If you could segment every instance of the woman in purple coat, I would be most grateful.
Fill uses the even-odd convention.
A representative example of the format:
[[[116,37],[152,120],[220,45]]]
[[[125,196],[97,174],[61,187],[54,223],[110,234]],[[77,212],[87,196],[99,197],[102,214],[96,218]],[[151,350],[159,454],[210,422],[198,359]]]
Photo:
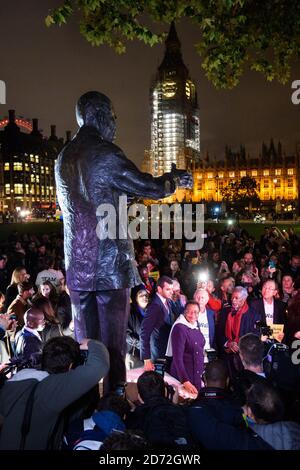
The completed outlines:
[[[201,387],[201,378],[204,368],[204,353],[205,339],[198,325],[198,318],[200,309],[199,304],[195,301],[188,301],[184,311],[175,322],[172,328],[169,339],[166,356],[172,357],[170,373],[181,382],[186,390],[190,393],[197,394]]]

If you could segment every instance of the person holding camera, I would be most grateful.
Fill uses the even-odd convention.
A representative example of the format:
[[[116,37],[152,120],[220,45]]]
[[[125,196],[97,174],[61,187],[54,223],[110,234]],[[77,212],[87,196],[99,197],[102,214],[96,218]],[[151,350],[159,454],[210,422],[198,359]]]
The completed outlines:
[[[177,319],[172,328],[166,353],[166,357],[172,357],[170,373],[181,382],[188,393],[197,394],[201,387],[201,379],[204,368],[204,354],[205,338],[200,329],[198,324],[200,309],[198,302],[194,301],[188,301],[185,307],[184,313]]]
[[[140,403],[133,411],[127,415],[126,424],[128,429],[142,431],[150,446],[156,448],[175,448],[179,446],[183,448],[191,443],[190,433],[188,428],[186,414],[183,406],[175,404],[174,396],[170,395],[170,386],[164,382],[163,376],[154,371],[147,371],[139,376],[137,383],[138,397]]]
[[[64,421],[63,413],[67,407],[84,396],[89,391],[106,375],[109,369],[109,356],[106,347],[98,341],[86,339],[81,341],[81,346],[70,337],[56,337],[49,340],[43,347],[41,362],[41,370],[25,368],[16,373],[12,378],[6,381],[0,392],[0,414],[5,417],[0,436],[0,450],[35,450],[60,449],[62,444],[62,436]],[[80,348],[88,351],[87,360],[83,365],[77,365],[81,362]]]

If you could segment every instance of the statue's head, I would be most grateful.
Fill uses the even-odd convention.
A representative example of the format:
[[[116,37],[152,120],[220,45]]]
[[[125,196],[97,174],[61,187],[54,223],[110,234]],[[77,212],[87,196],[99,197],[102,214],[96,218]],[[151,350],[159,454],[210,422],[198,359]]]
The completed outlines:
[[[81,128],[84,125],[95,127],[100,133],[103,139],[109,141],[113,141],[115,136],[116,129],[116,125],[115,121],[116,119],[110,99],[102,93],[94,91],[90,91],[81,96],[78,101],[76,107],[76,116],[78,124]]]

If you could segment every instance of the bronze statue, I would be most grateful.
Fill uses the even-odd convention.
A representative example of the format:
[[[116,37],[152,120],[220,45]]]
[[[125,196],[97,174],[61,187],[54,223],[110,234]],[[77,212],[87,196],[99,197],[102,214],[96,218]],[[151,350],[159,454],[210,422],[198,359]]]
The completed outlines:
[[[141,282],[138,274],[134,257],[133,243],[131,239],[101,239],[96,232],[97,224],[99,229],[99,217],[96,213],[99,205],[105,203],[111,204],[115,209],[118,217],[120,195],[158,199],[171,195],[178,186],[191,188],[193,179],[189,173],[173,168],[171,172],[156,178],[149,174],[140,171],[113,142],[116,128],[115,118],[110,99],[101,93],[92,91],[85,94],[79,99],[76,108],[77,121],[80,128],[72,140],[64,147],[57,160],[55,170],[58,199],[63,214],[65,261],[67,284],[70,290],[75,328],[75,334],[78,341],[87,337],[101,339],[109,350],[111,365],[106,389],[114,389],[119,382],[127,380],[124,359],[126,352],[126,330],[128,318],[130,289]]]

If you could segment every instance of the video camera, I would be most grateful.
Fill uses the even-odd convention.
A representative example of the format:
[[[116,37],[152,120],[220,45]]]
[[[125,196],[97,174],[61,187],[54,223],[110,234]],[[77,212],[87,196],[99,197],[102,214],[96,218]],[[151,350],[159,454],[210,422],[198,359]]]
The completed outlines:
[[[256,329],[260,331],[260,336],[267,336],[269,339],[273,334],[273,330],[264,322],[260,321],[256,321],[255,324],[255,329]]]
[[[21,370],[25,368],[38,368],[40,359],[40,353],[37,353],[32,355],[30,359],[21,357],[15,357],[11,358],[6,367],[0,372],[0,386],[2,386],[5,382],[8,379],[13,375]]]

